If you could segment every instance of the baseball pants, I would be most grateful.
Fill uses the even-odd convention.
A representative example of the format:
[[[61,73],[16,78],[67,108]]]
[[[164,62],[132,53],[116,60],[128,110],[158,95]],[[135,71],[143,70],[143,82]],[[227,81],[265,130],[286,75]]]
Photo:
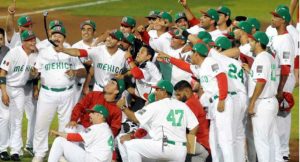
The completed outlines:
[[[75,104],[73,95],[74,89],[72,88],[68,90],[66,90],[62,92],[55,92],[41,88],[37,104],[37,110],[36,123],[33,143],[33,147],[35,154],[35,156],[40,157],[45,157],[46,153],[48,150],[48,135],[50,126],[53,119],[57,111],[58,114],[59,126],[59,132],[63,132],[66,126],[70,120],[70,118],[74,104]]]
[[[51,148],[48,159],[48,162],[58,162],[61,157],[64,156],[65,159],[70,162],[110,162],[112,158],[112,152],[110,151],[103,151],[98,153],[98,155],[102,155],[101,160],[97,158],[96,158],[91,154],[87,153],[83,148],[69,141],[62,137],[57,137],[54,141]]]
[[[245,128],[246,135],[247,151],[247,158],[248,162],[257,162],[257,158],[256,153],[254,142],[253,131],[252,120],[247,115],[246,124],[246,130]]]
[[[225,101],[225,109],[222,113],[217,110],[218,100],[214,100],[214,101],[209,108],[211,108],[212,118],[211,118],[209,139],[212,158],[214,162],[234,162],[234,155],[233,150],[234,152],[233,131],[233,104],[231,96],[228,95]]]
[[[1,128],[0,135],[0,153],[6,151],[9,145],[9,127],[10,111],[9,107],[3,104],[2,100],[1,99],[0,106],[0,130]],[[0,89],[1,98],[2,98],[2,94]]]
[[[182,143],[178,145],[166,144],[168,145],[162,146],[162,140],[157,141],[150,139],[132,139],[134,140],[127,141],[124,143],[127,153],[128,158],[128,162],[142,162],[142,157],[145,157],[151,159],[159,160],[163,160],[171,162],[184,162],[185,160],[186,155],[187,151],[186,146],[183,146]],[[164,150],[163,152],[162,148],[163,146]]]
[[[192,162],[206,162],[206,160],[209,155],[209,153],[200,143],[196,142],[196,146],[195,155],[192,156],[191,161]]]
[[[37,99],[36,101],[33,97],[33,88],[32,84],[26,84],[24,89],[25,95],[25,112],[28,123],[27,126],[27,132],[26,147],[31,148],[33,148],[33,140],[34,130],[36,117],[36,113]]]
[[[277,126],[279,131],[280,129],[278,136],[279,134],[280,146],[280,150],[282,155],[288,157],[290,153],[289,150],[289,143],[291,128],[291,113],[289,113],[286,117],[278,116],[277,117]]]
[[[255,111],[256,113],[254,117],[252,117],[253,133],[255,146],[257,154],[258,160],[260,162],[271,162],[275,161],[275,151],[276,153],[274,146],[275,137],[277,132],[276,123],[276,117],[278,110],[278,103],[276,97],[271,97],[273,98],[259,99],[257,100],[255,104]]]
[[[245,121],[247,106],[247,100],[248,98],[246,94],[242,92],[237,92],[237,94],[235,95],[231,95],[233,102],[233,127],[234,150],[235,160],[237,162],[241,162],[245,161],[246,158],[245,153],[246,153],[245,148],[245,141],[246,137],[245,132]]]

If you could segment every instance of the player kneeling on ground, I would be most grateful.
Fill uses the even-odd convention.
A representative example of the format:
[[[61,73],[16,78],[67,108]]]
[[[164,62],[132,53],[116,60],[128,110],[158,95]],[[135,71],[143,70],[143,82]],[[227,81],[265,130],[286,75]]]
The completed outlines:
[[[96,105],[92,110],[88,109],[86,110],[90,112],[90,120],[92,124],[86,131],[79,133],[68,133],[59,132],[52,130],[51,132],[52,134],[60,136],[56,138],[53,144],[49,155],[48,162],[58,162],[61,156],[65,157],[67,161],[74,162],[106,162],[111,161],[114,144],[114,138],[111,130],[106,122],[106,118],[110,115],[107,109],[102,105]],[[84,149],[77,145],[71,142],[81,142],[84,141]]]

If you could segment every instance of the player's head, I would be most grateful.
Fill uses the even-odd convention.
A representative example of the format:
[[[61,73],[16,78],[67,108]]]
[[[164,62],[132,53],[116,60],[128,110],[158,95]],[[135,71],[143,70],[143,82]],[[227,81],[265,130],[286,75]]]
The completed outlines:
[[[109,115],[109,112],[107,108],[102,105],[97,104],[97,105],[94,106],[93,109],[89,109],[85,111],[89,112],[90,122],[93,124],[97,124],[105,122]]]
[[[111,79],[104,87],[103,91],[105,100],[108,102],[114,102],[118,97],[119,99],[120,94],[122,94],[125,89],[125,84],[124,80]]]
[[[51,31],[54,27],[59,26],[64,26],[63,22],[59,20],[53,20],[49,22],[48,29],[48,34],[51,35],[52,34]]]
[[[61,26],[58,26],[54,27],[51,31],[51,41],[52,39],[54,43],[58,45],[60,44],[61,46],[64,42],[66,37],[66,31],[65,27]]]
[[[176,98],[181,101],[184,102],[186,102],[190,97],[193,94],[192,87],[186,80],[182,80],[180,81],[174,86],[175,94]]]
[[[122,31],[124,33],[133,33],[134,31],[134,29],[136,25],[136,21],[133,17],[127,16],[126,16],[122,18],[120,26],[120,31]]]
[[[234,26],[236,26],[239,22],[244,21],[248,20],[247,19],[247,17],[245,16],[236,16],[233,21],[232,24]]]
[[[0,47],[4,46],[5,44],[5,32],[3,28],[0,28]]]
[[[175,17],[175,22],[177,27],[185,29],[188,29],[189,28],[189,24],[186,16],[184,12],[180,12],[176,13],[174,17]]]
[[[265,32],[258,31],[257,33],[256,31],[256,33],[252,35],[248,35],[249,39],[249,42],[251,47],[251,51],[255,54],[257,54],[261,52],[262,51],[266,50],[267,44],[269,43],[269,39]]]
[[[165,11],[161,12],[158,16],[157,14],[157,18],[155,22],[154,23],[154,29],[157,30],[167,30],[170,25],[171,25],[172,21],[172,16],[167,12],[163,12]]]
[[[179,30],[175,29],[176,30],[170,30],[169,32],[172,36],[171,42],[170,46],[174,49],[178,49],[182,47],[186,44],[187,39],[183,36],[182,35]]]
[[[144,62],[151,61],[155,53],[155,51],[148,45],[144,44],[140,49],[137,55],[135,60],[140,64],[142,64]]]
[[[125,51],[129,49],[130,46],[134,46],[135,40],[135,36],[131,33],[125,33],[122,35],[124,35],[123,39],[120,43],[119,48],[120,48]]]
[[[20,16],[22,17],[18,18],[17,22],[19,30],[20,34],[21,33],[25,30],[32,30],[32,27],[33,23],[30,17],[28,16]]]
[[[21,37],[22,45],[25,51],[34,51],[36,48],[36,37],[34,32],[30,30],[25,30],[21,33]]]
[[[232,48],[232,44],[231,42],[227,37],[221,36],[222,37],[218,37],[215,41],[215,49],[220,52],[221,52],[228,49]]]
[[[149,12],[148,16],[145,17],[148,19],[148,24],[150,25],[154,24],[155,20],[156,22],[157,16],[158,15],[160,14],[160,11],[156,10],[153,10]]]
[[[234,30],[234,38],[237,40],[239,40],[243,37],[247,37],[248,34],[251,34],[252,29],[251,25],[247,22],[246,21],[242,21],[240,22],[236,24],[238,25],[234,25],[235,29]]]
[[[115,48],[119,46],[121,41],[122,41],[124,36],[123,33],[119,30],[113,30],[106,39],[105,44],[107,48]]]
[[[154,91],[155,96],[155,100],[157,101],[165,98],[170,98],[173,94],[173,86],[171,82],[166,80],[161,80],[155,85],[157,86],[152,86],[152,88],[155,88],[155,93]]]
[[[96,23],[94,21],[90,20],[87,20],[83,21],[80,25],[80,26],[82,38],[83,41],[87,41],[89,42],[93,40],[96,29]]]
[[[289,23],[291,20],[291,16],[288,9],[287,9],[283,7],[279,8],[276,8],[276,10],[270,13],[274,16],[272,16],[272,21],[271,23],[272,27],[277,28],[282,27],[286,27]]]
[[[200,23],[201,27],[205,29],[206,30],[208,30],[216,27],[217,25],[218,20],[219,22],[219,16],[218,12],[214,9],[209,9],[206,11],[201,11],[202,15],[200,18]]]
[[[230,26],[231,22],[230,15],[231,17],[231,11],[228,7],[224,6],[220,6],[217,10],[217,11],[219,14],[219,20],[217,24],[219,25],[226,24],[228,26]]]
[[[247,18],[247,20],[246,20],[251,26],[252,27],[251,34],[254,34],[255,32],[260,30],[260,25],[261,27],[259,20],[255,18]]]
[[[193,53],[191,56],[191,63],[195,65],[197,65],[201,64],[206,57],[207,57],[208,53],[208,49],[206,45],[202,43],[198,43],[194,45],[192,49]]]

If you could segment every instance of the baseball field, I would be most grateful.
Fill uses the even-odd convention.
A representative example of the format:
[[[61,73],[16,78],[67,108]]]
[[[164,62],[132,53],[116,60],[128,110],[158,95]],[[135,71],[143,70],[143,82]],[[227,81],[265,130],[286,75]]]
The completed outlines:
[[[67,41],[72,44],[80,40],[81,36],[79,26],[82,21],[86,19],[93,19],[97,24],[97,32],[99,34],[109,29],[118,28],[121,20],[122,16],[132,16],[137,19],[137,24],[144,24],[147,20],[143,17],[151,10],[155,9],[169,11],[174,14],[182,9],[181,5],[177,4],[177,0],[50,0],[16,0],[17,14],[27,13],[31,16],[34,22],[33,30],[35,31],[38,37],[42,40],[46,37],[43,25],[43,21],[42,10],[49,10],[49,18],[48,22],[53,19],[59,19],[63,21],[67,30]],[[273,11],[276,6],[280,4],[284,4],[289,5],[289,1],[285,0],[233,0],[188,0],[189,5],[196,16],[200,16],[199,10],[205,10],[209,8],[215,8],[221,5],[226,5],[231,9],[232,17],[239,15],[254,17],[260,20],[262,24],[262,31],[270,24],[271,18],[270,11]],[[294,92],[296,103],[292,112],[292,128],[290,144],[291,154],[291,162],[295,162],[299,161],[299,90],[297,87]],[[0,27],[5,27],[5,17],[7,14],[7,7],[13,1],[9,0],[0,0]],[[26,137],[26,132],[27,122],[24,116],[23,133],[23,141]],[[24,154],[22,162],[31,161],[30,155]],[[52,129],[57,128],[57,120],[55,119],[52,125]],[[50,137],[50,145],[52,142],[54,137]],[[36,14],[32,13],[36,10]]]

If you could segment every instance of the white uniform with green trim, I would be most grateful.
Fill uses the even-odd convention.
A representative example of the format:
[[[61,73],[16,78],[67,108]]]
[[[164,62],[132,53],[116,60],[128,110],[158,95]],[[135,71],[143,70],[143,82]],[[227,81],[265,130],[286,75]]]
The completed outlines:
[[[222,113],[217,110],[219,90],[216,76],[224,71],[222,67],[214,58],[210,57],[206,57],[204,61],[202,62],[201,66],[197,65],[191,65],[191,69],[194,75],[199,79],[204,92],[200,99],[201,104],[205,107],[208,107],[208,118],[211,118],[209,137],[210,147],[212,155],[213,162],[234,162],[233,135],[233,105],[231,96],[229,94],[225,100],[225,109]],[[220,151],[218,147],[222,150],[222,154],[220,157]]]
[[[252,118],[253,131],[254,141],[258,159],[258,161],[274,161],[278,162],[283,161],[282,156],[278,156],[279,152],[277,152],[279,149],[278,145],[275,144],[279,142],[276,121],[276,117],[278,110],[278,102],[276,98],[278,84],[276,82],[276,63],[272,55],[266,52],[261,52],[263,53],[258,54],[255,59],[251,68],[250,76],[249,81],[250,86],[249,93],[249,97],[252,97],[257,81],[257,79],[265,79],[266,83],[262,92],[256,101],[254,110],[256,114]]]
[[[7,80],[6,85],[7,92],[10,100],[9,107],[5,106],[1,100],[0,109],[0,152],[7,151],[8,145],[11,149],[10,154],[20,154],[23,146],[22,135],[21,136],[22,128],[22,122],[24,110],[25,96],[24,91],[24,87],[26,83],[30,77],[30,70],[34,65],[37,55],[35,54],[29,54],[31,55],[26,54],[22,47],[23,46],[17,46],[9,51],[3,59],[1,64],[1,68],[7,72],[6,78]]]
[[[48,135],[50,126],[56,112],[58,113],[59,123],[59,131],[63,131],[65,127],[70,120],[72,109],[75,103],[74,98],[74,88],[75,78],[70,78],[66,75],[66,71],[71,69],[75,70],[79,69],[84,68],[82,64],[79,61],[77,57],[73,57],[63,53],[57,53],[53,47],[48,47],[43,50],[39,53],[35,67],[41,74],[41,88],[38,100],[37,107],[37,111],[36,124],[33,143],[34,147],[35,156],[44,157],[48,149]]]
[[[150,104],[146,106],[142,109],[134,113],[141,126],[148,125],[150,129],[151,135],[150,133],[151,139],[135,139],[128,141],[124,143],[127,151],[128,157],[128,162],[141,162],[143,156],[152,159],[158,159],[172,161],[176,161],[181,162],[185,160],[187,150],[185,145],[186,143],[186,127],[190,130],[194,128],[198,125],[198,121],[193,113],[186,105],[186,104],[177,100],[169,98],[166,98]],[[167,137],[167,141],[163,143],[163,136]]]
[[[79,133],[83,140],[84,145],[84,149],[77,145],[72,142],[68,141],[64,138],[60,137],[56,138],[52,145],[51,150],[49,154],[48,162],[55,162],[59,161],[60,157],[64,156],[67,161],[74,162],[110,162],[112,158],[112,154],[114,146],[114,138],[111,130],[107,123],[102,123],[100,124],[96,124],[91,126],[84,131]]]
[[[101,46],[94,47],[90,49],[87,49],[88,57],[93,61],[94,75],[95,80],[94,91],[103,91],[103,87],[113,78],[114,78],[115,74],[120,74],[125,66],[125,61],[126,61],[124,57],[125,56],[125,52],[120,49],[118,49],[114,54],[110,54],[107,50],[107,47],[104,45],[99,45]]]
[[[245,159],[245,125],[244,121],[246,113],[247,105],[247,100],[248,100],[246,88],[244,84],[245,82],[245,75],[240,62],[234,59],[233,59],[221,54],[214,49],[211,49],[209,53],[209,57],[210,56],[220,63],[222,67],[226,72],[228,80],[228,91],[231,92],[231,96],[233,100],[233,132],[234,144],[235,160],[238,161],[244,161]]]

